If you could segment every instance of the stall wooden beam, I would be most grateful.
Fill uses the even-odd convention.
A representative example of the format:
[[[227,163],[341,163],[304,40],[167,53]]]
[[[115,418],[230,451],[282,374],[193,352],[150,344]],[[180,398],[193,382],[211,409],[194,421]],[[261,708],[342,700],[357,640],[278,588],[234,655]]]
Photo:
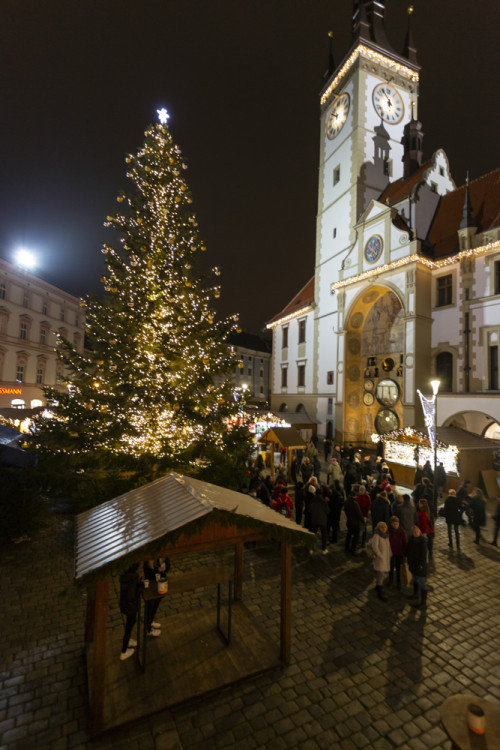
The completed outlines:
[[[95,599],[92,658],[90,689],[90,723],[91,733],[95,734],[102,730],[103,714],[106,662],[106,635],[108,615],[109,589],[109,578],[107,577],[97,582],[95,590]]]
[[[238,542],[235,546],[234,575],[234,600],[239,602],[242,598],[243,569],[244,551],[244,542]]]
[[[283,537],[281,541],[281,605],[280,628],[280,656],[281,662],[286,664],[289,662],[291,653],[291,614],[292,554],[292,546]]]

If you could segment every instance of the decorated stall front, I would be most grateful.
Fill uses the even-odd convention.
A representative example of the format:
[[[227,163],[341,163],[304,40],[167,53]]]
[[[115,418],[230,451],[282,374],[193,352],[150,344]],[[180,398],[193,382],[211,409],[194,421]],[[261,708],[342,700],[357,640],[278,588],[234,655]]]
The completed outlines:
[[[457,427],[437,427],[437,462],[442,463],[447,475],[446,489],[455,488],[465,479],[469,479],[474,486],[483,486],[483,472],[493,471],[496,465],[496,457],[500,448],[500,441],[487,439]],[[384,458],[393,471],[397,483],[412,488],[417,465],[423,466],[427,460],[434,467],[434,453],[427,434],[411,427],[392,431],[385,435],[374,435],[372,438],[374,442],[382,441],[384,446]]]

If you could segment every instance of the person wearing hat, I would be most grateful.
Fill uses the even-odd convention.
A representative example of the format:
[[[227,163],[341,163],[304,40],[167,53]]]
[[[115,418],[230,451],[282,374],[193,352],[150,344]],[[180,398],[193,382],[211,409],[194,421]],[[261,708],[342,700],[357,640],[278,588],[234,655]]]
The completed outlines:
[[[450,489],[444,504],[444,514],[448,530],[449,547],[453,550],[452,529],[453,527],[454,529],[457,551],[460,551],[460,534],[459,530],[462,520],[462,505],[454,489]]]

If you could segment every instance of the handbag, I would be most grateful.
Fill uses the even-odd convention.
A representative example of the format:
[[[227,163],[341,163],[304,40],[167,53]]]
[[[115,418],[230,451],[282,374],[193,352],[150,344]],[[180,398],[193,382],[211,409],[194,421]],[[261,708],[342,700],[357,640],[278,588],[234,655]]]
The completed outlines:
[[[406,560],[401,564],[400,571],[400,577],[402,585],[406,586],[410,584],[412,579],[412,576],[410,572],[408,563]]]

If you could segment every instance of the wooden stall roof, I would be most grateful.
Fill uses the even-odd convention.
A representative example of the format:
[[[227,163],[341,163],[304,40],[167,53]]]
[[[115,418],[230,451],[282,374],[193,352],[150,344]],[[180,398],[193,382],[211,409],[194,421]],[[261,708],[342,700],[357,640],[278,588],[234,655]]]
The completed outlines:
[[[175,532],[199,519],[207,521],[224,518],[234,522],[240,529],[246,523],[248,528],[264,527],[271,536],[303,539],[307,543],[310,532],[250,496],[173,472],[146,485],[137,488],[78,515],[76,521],[75,564],[74,578],[78,580],[90,574],[94,574],[104,568],[160,539],[167,544],[169,540],[168,535],[175,536]]]
[[[318,424],[317,420],[311,418],[307,412],[303,411],[296,412],[282,411],[274,412],[278,418],[288,423],[293,427],[313,427]]]
[[[271,427],[259,438],[259,443],[266,443],[270,442],[277,443],[283,448],[291,449],[298,448],[305,448],[306,444],[299,432],[293,427]]]

